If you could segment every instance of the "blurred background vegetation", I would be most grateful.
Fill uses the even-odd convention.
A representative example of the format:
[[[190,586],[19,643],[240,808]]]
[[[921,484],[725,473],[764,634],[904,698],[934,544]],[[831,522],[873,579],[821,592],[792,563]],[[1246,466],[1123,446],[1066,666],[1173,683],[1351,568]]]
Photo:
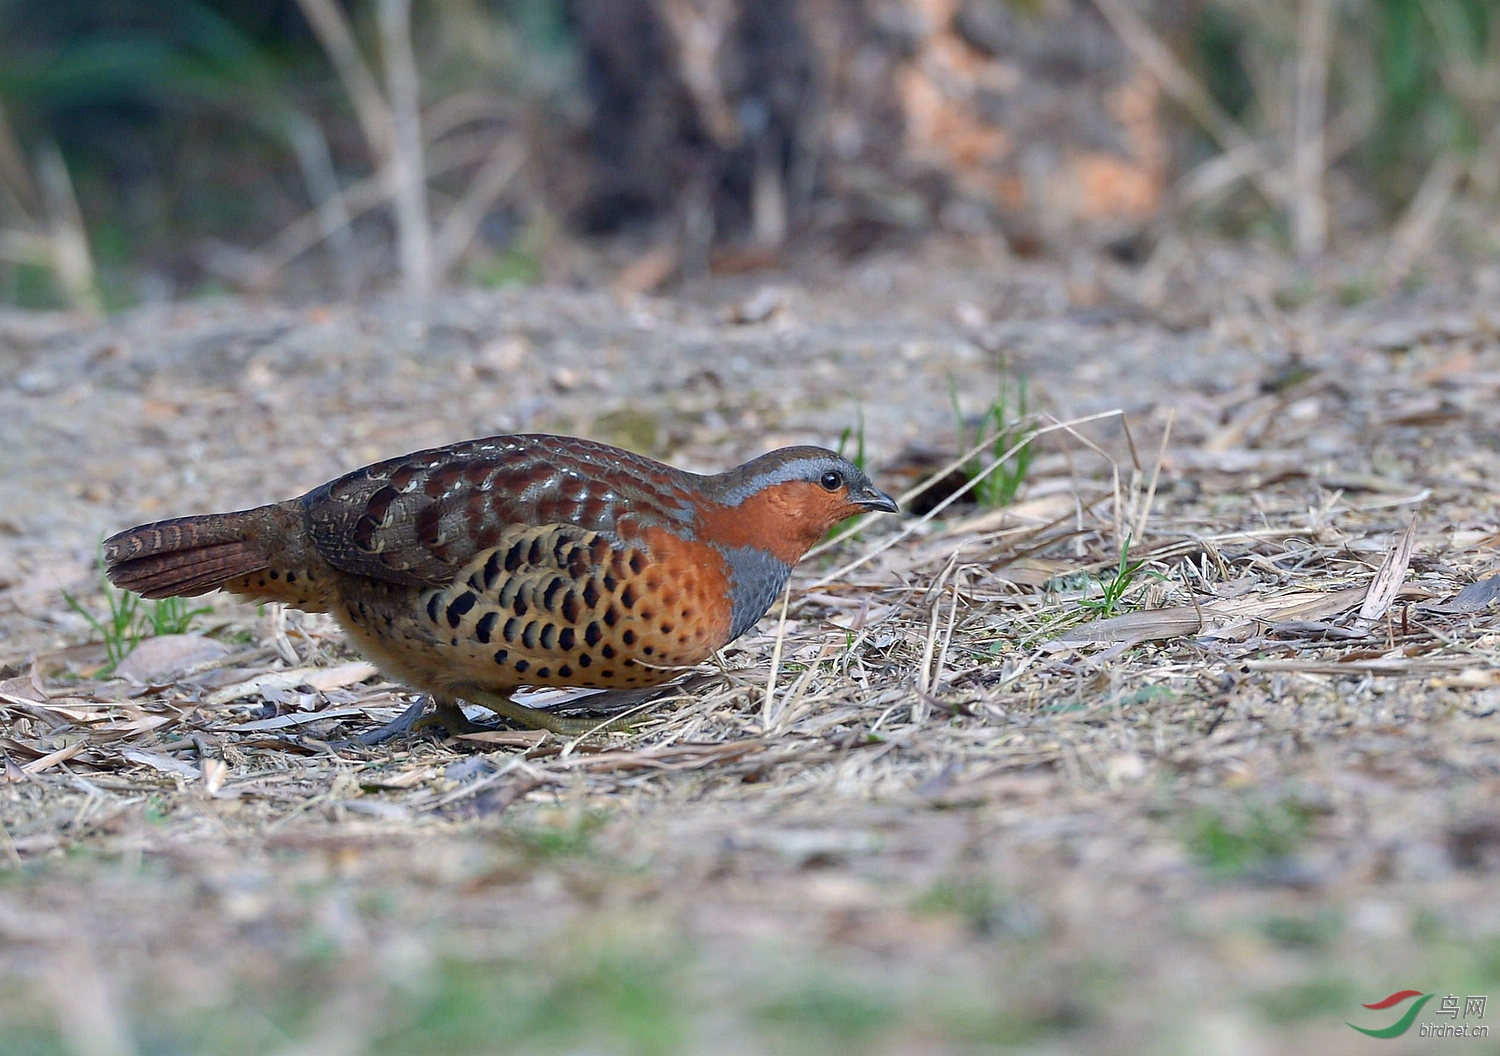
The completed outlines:
[[[304,0],[0,0],[0,304],[101,310],[229,290],[297,297],[350,296],[395,285],[418,297],[443,284],[590,280],[566,246],[628,245],[632,285],[648,289],[676,276],[777,265],[808,246],[848,254],[936,232],[994,241],[1019,254],[1149,242],[1165,223],[1260,239],[1306,259],[1354,239],[1394,239],[1395,254],[1413,254],[1456,199],[1490,204],[1500,190],[1500,1],[1478,0],[848,0]],[[1041,191],[1062,172],[1085,190],[1066,202]]]

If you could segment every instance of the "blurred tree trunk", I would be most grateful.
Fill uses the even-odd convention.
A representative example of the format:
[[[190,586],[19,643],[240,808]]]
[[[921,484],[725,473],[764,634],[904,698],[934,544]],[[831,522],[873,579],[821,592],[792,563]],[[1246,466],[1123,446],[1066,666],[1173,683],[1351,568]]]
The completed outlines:
[[[612,232],[638,225],[666,225],[695,240],[772,250],[798,232],[817,229],[854,251],[897,233],[943,227],[977,234],[999,229],[1018,247],[1087,229],[1111,237],[1149,220],[1161,203],[1169,159],[1156,82],[1131,56],[1088,0],[570,0],[569,11],[581,44],[593,111],[590,126],[591,184],[579,214],[587,231]],[[684,246],[687,257],[707,250]]]

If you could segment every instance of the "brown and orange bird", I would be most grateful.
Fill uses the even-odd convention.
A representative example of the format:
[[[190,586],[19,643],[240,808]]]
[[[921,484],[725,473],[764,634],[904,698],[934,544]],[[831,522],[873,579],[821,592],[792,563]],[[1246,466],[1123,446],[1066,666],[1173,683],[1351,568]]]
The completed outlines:
[[[433,696],[439,721],[453,733],[470,728],[457,701],[468,701],[525,724],[572,733],[578,725],[509,699],[519,687],[561,686],[618,689],[661,685],[751,629],[782,591],[796,562],[835,525],[855,514],[899,509],[856,465],[826,449],[804,446],[775,450],[719,475],[696,475],[608,445],[557,435],[506,435],[474,440],[394,458],[348,473],[297,498],[244,511],[177,518],[132,528],[105,541],[108,579],[150,598],[198,595],[213,589],[332,615],[360,648],[387,674]]]

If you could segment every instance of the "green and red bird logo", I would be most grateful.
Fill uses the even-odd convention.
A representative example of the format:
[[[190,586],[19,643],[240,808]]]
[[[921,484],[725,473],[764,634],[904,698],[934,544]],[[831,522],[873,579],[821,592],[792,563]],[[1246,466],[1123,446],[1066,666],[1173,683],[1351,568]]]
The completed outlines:
[[[1396,992],[1377,1002],[1361,1006],[1371,1010],[1382,1010],[1394,1007],[1414,997],[1418,998],[1401,1017],[1389,1026],[1381,1029],[1369,1029],[1348,1023],[1353,1029],[1372,1037],[1384,1039],[1395,1038],[1405,1033],[1411,1026],[1425,1004],[1432,998],[1433,994],[1422,994],[1419,990],[1409,989]]]

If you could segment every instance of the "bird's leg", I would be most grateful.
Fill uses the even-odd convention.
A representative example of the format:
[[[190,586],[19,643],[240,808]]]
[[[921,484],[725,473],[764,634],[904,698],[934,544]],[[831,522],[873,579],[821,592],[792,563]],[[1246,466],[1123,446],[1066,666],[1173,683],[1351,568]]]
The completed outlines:
[[[434,723],[440,723],[452,735],[482,732],[487,728],[468,719],[461,705],[455,699],[435,698],[435,709],[431,718]]]
[[[603,719],[562,716],[516,703],[508,695],[466,688],[464,698],[498,715],[531,729],[547,730],[561,736],[576,737],[591,733],[620,731],[643,718],[640,706],[666,694],[695,686],[699,680],[694,679],[677,686],[660,686],[641,689],[608,691],[587,696],[580,703],[604,703],[629,709],[623,714]],[[427,700],[420,698],[400,716],[382,727],[358,736],[358,743],[365,746],[374,746],[400,734],[411,733],[440,725],[450,734],[481,732],[490,728],[470,721],[454,698],[434,694],[429,696],[435,707],[431,714],[421,715]]]
[[[465,690],[464,699],[529,729],[547,730],[562,736],[579,736],[590,732],[616,728],[616,723],[604,724],[593,720],[567,718],[516,703],[507,695],[476,690]],[[470,721],[455,698],[434,695],[432,699],[435,706],[434,711],[410,723],[407,729],[413,733],[440,725],[451,735],[485,732],[493,729]]]
[[[410,724],[409,731],[413,733],[436,726],[441,726],[451,735],[474,733],[484,731],[486,727],[476,724],[469,720],[456,700],[451,697],[432,694],[431,698],[434,705],[434,711]]]
[[[561,715],[517,703],[507,694],[493,692],[474,687],[464,687],[463,699],[484,708],[505,719],[529,729],[545,730],[564,737],[573,737],[624,730],[642,718],[639,707],[632,707],[625,713],[602,719]],[[435,710],[409,724],[408,731],[412,732],[441,725],[450,735],[481,732],[491,729],[469,720],[455,698],[433,694]],[[650,688],[602,693],[594,696],[629,705],[647,702],[670,691],[669,687]]]
[[[601,720],[560,716],[547,711],[515,703],[508,695],[477,689],[465,688],[464,699],[481,706],[502,717],[530,728],[546,730],[561,736],[575,737],[593,733],[612,732],[626,728],[641,717],[633,712],[610,719]]]
[[[561,716],[515,703],[506,695],[475,690],[465,692],[465,698],[503,717],[531,729],[542,729],[564,736],[580,736],[593,732],[606,732],[622,729],[640,717],[636,711],[611,719],[601,720]],[[430,695],[435,708],[431,714],[422,715],[428,698],[420,698],[400,716],[383,726],[360,735],[354,742],[370,748],[402,734],[414,733],[440,725],[451,735],[480,732],[492,729],[469,720],[455,698]],[[641,691],[623,694],[633,697]]]

